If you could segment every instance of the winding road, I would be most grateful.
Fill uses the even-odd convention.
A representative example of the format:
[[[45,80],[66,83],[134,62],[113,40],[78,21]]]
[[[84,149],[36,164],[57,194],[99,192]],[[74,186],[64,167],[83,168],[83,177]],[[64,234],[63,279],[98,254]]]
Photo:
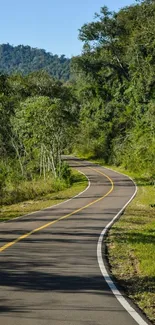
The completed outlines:
[[[4,223],[0,223],[0,325],[127,325],[145,325],[150,323],[130,301],[127,301],[117,289],[109,275],[105,257],[104,236],[109,223],[115,218],[135,194],[135,185],[128,177],[96,165],[73,158],[68,158],[70,165],[85,174],[89,180],[89,186],[84,192],[74,198],[53,207]]]

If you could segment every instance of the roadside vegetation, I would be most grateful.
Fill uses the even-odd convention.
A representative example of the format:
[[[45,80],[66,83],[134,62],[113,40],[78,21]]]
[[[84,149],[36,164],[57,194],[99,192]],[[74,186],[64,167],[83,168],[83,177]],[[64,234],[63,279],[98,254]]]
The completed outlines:
[[[74,147],[74,153],[78,155],[110,167],[128,174],[134,178],[138,186],[138,192],[136,197],[109,233],[107,240],[109,259],[113,275],[118,279],[127,293],[155,324],[155,203],[155,79],[155,53],[154,49],[155,41],[155,2],[151,0],[143,0],[122,9],[116,13],[110,12],[107,7],[101,8],[100,13],[96,15],[94,21],[86,24],[80,29],[79,38],[84,42],[83,55],[73,58],[73,69],[77,75],[77,82],[75,86],[77,96],[81,104],[81,108],[79,117],[78,134]]]
[[[88,181],[86,177],[80,173],[72,169],[71,174],[70,183],[63,181],[53,179],[55,178],[48,179],[45,184],[43,179],[31,182],[31,181],[24,182],[17,187],[10,196],[9,203],[7,196],[5,203],[1,205],[0,212],[0,222],[5,221],[43,209],[62,202],[69,199],[84,190],[87,186]]]
[[[86,159],[98,164],[129,176],[134,180],[137,186],[137,194],[118,221],[113,225],[106,238],[107,254],[111,272],[114,277],[124,290],[127,296],[131,298],[147,316],[151,320],[152,324],[155,324],[155,186],[154,181],[144,174],[140,174],[126,170],[123,166],[117,167],[113,165],[105,165],[103,159],[94,159],[89,156],[81,157],[81,158]]]
[[[111,267],[111,271],[114,276],[119,282],[124,289],[127,295],[134,300],[137,305],[141,308],[151,321],[155,325],[155,186],[148,181],[145,177],[143,179],[134,173],[127,173],[127,171],[121,168],[117,168],[118,171],[126,173],[134,178],[138,186],[138,191],[136,197],[126,209],[118,222],[114,224],[108,235],[106,245],[107,243],[109,262]],[[116,170],[113,166],[112,169]]]
[[[155,172],[155,39],[155,0],[143,0],[122,9],[117,13],[109,11],[107,7],[102,7],[99,14],[95,14],[95,21],[83,25],[79,32],[79,38],[84,44],[82,54],[73,58],[68,62],[61,57],[65,66],[71,63],[73,78],[64,84],[53,78],[44,70],[32,72],[31,67],[26,75],[20,75],[19,70],[15,67],[13,75],[0,74],[0,207],[2,220],[51,205],[48,200],[59,199],[69,197],[68,193],[74,186],[70,169],[62,160],[62,154],[73,152],[78,155],[84,156],[114,167],[121,171],[124,170],[134,178],[138,185],[138,194],[121,219],[113,228],[108,239],[109,253],[113,274],[123,281],[129,293],[153,321],[155,317],[153,310],[155,306],[153,290],[155,282],[154,274],[154,218],[155,200],[154,196]],[[20,47],[13,50],[20,51],[26,49]],[[9,57],[5,57],[3,68]],[[34,56],[34,52],[29,48],[30,54]],[[79,178],[79,187],[83,186]],[[7,46],[6,51],[13,51]]]
[[[83,55],[73,58],[72,65],[77,77],[77,82],[75,86],[76,93],[81,105],[79,120],[78,134],[74,148],[76,152],[82,155],[86,154],[95,158],[102,158],[105,164],[122,165],[126,168],[131,171],[142,173],[151,178],[155,179],[155,82],[154,78],[155,72],[155,53],[154,49],[155,43],[155,2],[150,0],[136,1],[135,5],[128,6],[115,13],[109,11],[107,7],[101,8],[100,13],[96,15],[94,21],[86,24],[80,29],[79,38],[84,42]]]
[[[6,220],[30,212],[44,208],[74,195],[83,190],[86,184],[82,176],[72,172],[69,166],[62,158],[62,154],[69,146],[74,136],[78,121],[78,103],[70,88],[66,86],[59,81],[51,78],[46,72],[42,71],[33,73],[27,76],[15,75],[10,76],[0,75],[0,180],[0,220]]]
[[[25,77],[18,75],[7,76],[3,75],[0,76],[0,175],[0,206],[8,205],[40,197],[52,192],[55,193],[68,187],[72,186],[73,178],[69,166],[62,159],[63,150],[67,148],[70,144],[71,140],[74,136],[74,128],[76,128],[78,116],[78,105],[76,100],[69,87],[64,86],[61,82],[53,79],[45,72],[37,72]]]

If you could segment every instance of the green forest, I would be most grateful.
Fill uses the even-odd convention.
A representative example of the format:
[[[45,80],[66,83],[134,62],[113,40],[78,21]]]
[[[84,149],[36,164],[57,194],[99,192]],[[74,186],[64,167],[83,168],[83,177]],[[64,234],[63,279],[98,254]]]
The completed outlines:
[[[19,64],[19,72],[22,68],[18,59],[22,52],[26,57],[27,62],[35,63],[32,58],[38,50],[33,50],[29,47],[16,47],[10,61],[9,56],[12,50],[9,45],[1,46],[1,66],[6,67],[6,73],[1,73],[0,78],[0,183],[1,203],[12,202],[21,199],[19,194],[15,195],[19,183],[25,180],[31,182],[36,178],[42,178],[46,180],[49,174],[56,179],[63,179],[64,175],[69,173],[61,158],[62,153],[74,153],[91,158],[102,158],[105,164],[121,165],[128,170],[137,171],[149,179],[150,184],[154,182],[155,172],[155,37],[155,2],[146,0],[136,4],[122,9],[117,13],[109,11],[107,7],[102,7],[99,14],[96,14],[94,21],[84,25],[79,31],[79,37],[83,44],[83,51],[81,55],[72,58],[71,69],[74,77],[66,83],[51,77],[51,71],[40,70],[28,73],[30,66],[25,63],[24,74],[18,74],[16,69],[12,68]],[[67,70],[70,64],[66,59],[60,58],[66,64]],[[2,48],[7,53],[2,59]],[[40,55],[46,54],[40,50]],[[10,75],[11,71],[17,72]],[[35,69],[39,69],[36,63]],[[59,68],[55,74],[59,74]]]
[[[25,75],[35,71],[43,70],[49,73],[51,76],[60,80],[67,81],[70,77],[70,59],[66,58],[65,55],[58,56],[45,51],[44,49],[33,48],[29,46],[20,45],[18,46],[12,46],[9,44],[0,44],[0,72],[6,74],[19,73]]]
[[[68,166],[63,163],[61,157],[63,151],[71,141],[73,130],[77,127],[78,115],[78,102],[70,87],[65,86],[58,80],[52,79],[48,73],[43,71],[30,73],[28,76],[14,75],[8,76],[4,75],[0,75],[0,118],[1,122],[0,127],[0,195],[1,204],[9,204],[26,199],[33,198],[36,193],[25,193],[20,185],[27,181],[29,185],[40,178],[45,182],[51,177],[57,180],[64,178],[68,183],[70,174]]]
[[[62,56],[53,55],[45,51],[21,45],[13,47],[8,44],[0,45],[0,221],[7,220],[23,214],[42,209],[50,205],[49,198],[55,204],[72,196],[84,189],[87,182],[84,176],[72,171],[63,158],[62,154],[71,154],[97,162],[133,177],[138,186],[138,195],[108,234],[107,243],[107,248],[109,260],[113,274],[125,287],[126,292],[143,310],[151,320],[155,319],[154,308],[155,304],[154,297],[154,241],[155,175],[155,0],[143,0],[122,9],[118,12],[110,12],[106,6],[100,8],[93,21],[82,26],[79,30],[79,38],[83,44],[82,54],[69,60]]]
[[[79,135],[76,147],[83,152],[94,157],[101,157],[109,164],[121,165],[130,170],[137,170],[153,178],[155,177],[155,37],[155,2],[147,0],[135,5],[124,8],[117,13],[112,13],[105,7],[101,8],[100,14],[96,14],[96,20],[83,26],[80,30],[79,37],[84,43],[84,51],[83,55],[73,59],[73,67],[77,74],[76,93],[81,105],[80,116]]]

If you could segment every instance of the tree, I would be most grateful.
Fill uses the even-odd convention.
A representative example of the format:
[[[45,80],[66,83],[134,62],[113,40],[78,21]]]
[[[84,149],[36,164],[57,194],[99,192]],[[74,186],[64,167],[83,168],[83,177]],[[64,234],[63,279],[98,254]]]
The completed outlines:
[[[43,70],[49,73],[53,77],[65,81],[70,78],[70,60],[63,55],[60,56],[49,53],[42,49],[32,48],[28,46],[19,45],[14,47],[9,44],[2,44],[0,47],[0,71],[6,74],[19,73],[17,74],[27,75],[33,72]]]
[[[40,170],[40,174],[44,174],[44,178],[46,177],[47,173],[51,171],[55,177],[61,177],[61,168],[62,164],[61,155],[68,142],[71,127],[71,123],[75,123],[75,113],[71,103],[62,101],[61,98],[50,99],[49,97],[41,96],[29,97],[23,102],[19,106],[16,110],[15,116],[12,120],[12,124],[15,136],[13,140],[18,159],[21,167],[21,171],[23,175],[27,173],[27,171],[32,174],[34,169]]]
[[[82,147],[82,142],[84,151],[88,151],[91,155],[104,158],[107,163],[123,164],[127,167],[132,169],[140,168],[150,173],[154,173],[152,167],[155,161],[154,150],[154,126],[151,122],[155,94],[154,72],[155,66],[154,50],[155,16],[155,5],[154,1],[143,1],[124,8],[117,13],[109,11],[107,7],[101,8],[100,14],[96,14],[96,19],[92,22],[84,25],[80,30],[79,37],[84,43],[82,55],[77,57],[73,58],[73,70],[76,76],[76,88],[78,98],[81,104],[80,119],[80,123],[79,128],[81,133],[80,142],[80,147]],[[151,151],[147,147],[147,139],[149,139]]]

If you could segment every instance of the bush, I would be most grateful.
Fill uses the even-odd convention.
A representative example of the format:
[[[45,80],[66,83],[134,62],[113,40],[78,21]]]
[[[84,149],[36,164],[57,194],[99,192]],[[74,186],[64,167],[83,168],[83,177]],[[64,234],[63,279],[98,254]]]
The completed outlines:
[[[62,162],[60,174],[60,179],[63,179],[69,186],[71,182],[71,170],[69,166],[66,162]]]
[[[6,181],[7,173],[6,168],[3,162],[1,162],[0,165],[0,203],[1,205],[1,201],[4,195],[5,191]]]

